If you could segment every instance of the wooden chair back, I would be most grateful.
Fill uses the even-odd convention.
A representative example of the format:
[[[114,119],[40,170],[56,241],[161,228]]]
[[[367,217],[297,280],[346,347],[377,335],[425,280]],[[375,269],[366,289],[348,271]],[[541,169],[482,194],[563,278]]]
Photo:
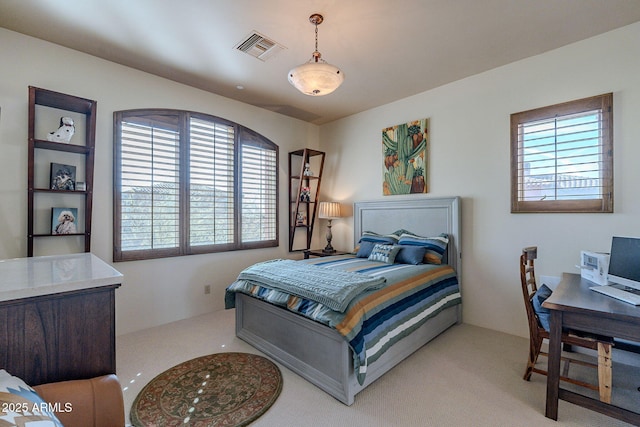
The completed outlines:
[[[537,285],[535,275],[534,261],[537,257],[537,247],[531,246],[523,249],[520,258],[520,268],[521,284],[525,307],[528,319],[530,333],[533,339],[537,338],[540,334],[541,330],[544,331],[540,325],[533,307],[532,299],[537,291]]]

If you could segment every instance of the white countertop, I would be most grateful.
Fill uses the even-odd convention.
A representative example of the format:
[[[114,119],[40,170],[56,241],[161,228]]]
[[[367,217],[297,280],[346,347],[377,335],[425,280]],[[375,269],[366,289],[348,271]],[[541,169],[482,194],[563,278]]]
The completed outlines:
[[[0,260],[0,301],[5,301],[86,289],[122,283],[123,275],[101,259],[90,253],[34,257]]]

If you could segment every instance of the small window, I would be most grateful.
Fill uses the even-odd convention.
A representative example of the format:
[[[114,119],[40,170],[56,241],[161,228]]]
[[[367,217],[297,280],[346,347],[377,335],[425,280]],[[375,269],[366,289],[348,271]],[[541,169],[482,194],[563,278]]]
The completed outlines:
[[[244,249],[278,246],[277,178],[278,164],[278,147],[266,138],[240,125],[215,117],[193,112],[169,110],[132,110],[114,113],[114,261],[135,260]]]
[[[607,94],[517,113],[511,115],[511,212],[613,212],[613,133],[612,104],[613,94]]]

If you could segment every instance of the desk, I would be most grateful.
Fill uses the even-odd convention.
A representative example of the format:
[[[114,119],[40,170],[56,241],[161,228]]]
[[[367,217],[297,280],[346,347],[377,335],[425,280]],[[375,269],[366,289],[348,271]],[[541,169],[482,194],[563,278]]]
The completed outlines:
[[[640,341],[640,308],[590,290],[592,283],[575,274],[564,273],[561,281],[556,289],[542,305],[551,310],[547,387],[546,408],[546,416],[557,421],[558,409],[558,398],[571,402],[636,425],[640,425],[640,414],[581,395],[559,387],[561,344],[561,330],[566,328],[635,341]]]
[[[0,367],[32,385],[65,380],[89,378],[115,372],[115,289],[119,288],[123,275],[109,265],[90,253],[68,255],[22,258],[0,261]]]

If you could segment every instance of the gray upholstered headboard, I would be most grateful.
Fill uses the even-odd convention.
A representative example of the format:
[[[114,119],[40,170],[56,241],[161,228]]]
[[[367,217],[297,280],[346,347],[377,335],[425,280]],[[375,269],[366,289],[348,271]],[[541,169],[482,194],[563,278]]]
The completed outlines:
[[[448,263],[456,269],[460,283],[461,281],[461,220],[460,197],[451,197],[447,198],[430,198],[366,201],[354,202],[354,243],[358,242],[363,231],[372,231],[383,234],[388,234],[400,229],[405,229],[425,237],[436,236],[442,233],[447,233],[449,237],[448,254]]]

